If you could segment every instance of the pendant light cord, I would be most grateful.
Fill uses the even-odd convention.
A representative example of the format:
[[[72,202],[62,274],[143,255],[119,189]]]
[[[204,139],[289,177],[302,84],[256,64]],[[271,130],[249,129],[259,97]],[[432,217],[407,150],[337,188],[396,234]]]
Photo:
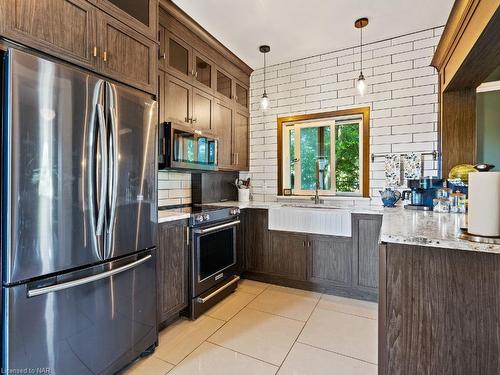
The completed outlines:
[[[360,71],[362,75],[362,71],[363,67],[362,68],[363,58],[363,27],[361,27],[360,30],[361,34],[360,41],[360,55],[361,59],[360,64]]]
[[[264,95],[266,92],[266,53],[264,53]]]

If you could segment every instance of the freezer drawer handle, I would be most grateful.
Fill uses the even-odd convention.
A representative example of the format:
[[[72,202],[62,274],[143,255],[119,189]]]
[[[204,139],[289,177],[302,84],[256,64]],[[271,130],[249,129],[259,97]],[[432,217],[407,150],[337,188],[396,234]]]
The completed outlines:
[[[222,229],[234,226],[240,224],[240,221],[238,220],[230,222],[205,229],[195,229],[194,232],[198,234],[204,234],[208,233]]]
[[[115,269],[111,270],[98,274],[67,282],[31,290],[28,290],[28,298],[62,290],[81,285],[97,281],[123,272],[136,267],[152,258],[152,255],[147,255],[145,257],[133,262]]]
[[[206,302],[227,288],[231,285],[235,283],[239,280],[240,280],[240,276],[234,276],[233,279],[214,291],[205,297],[201,298],[202,297],[199,297],[195,300],[199,303],[203,303],[202,304]]]

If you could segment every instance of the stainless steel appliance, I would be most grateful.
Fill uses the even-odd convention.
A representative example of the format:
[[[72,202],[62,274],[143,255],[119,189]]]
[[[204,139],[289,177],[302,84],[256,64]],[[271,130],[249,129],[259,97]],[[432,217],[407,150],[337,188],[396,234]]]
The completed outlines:
[[[159,126],[159,155],[158,160],[160,169],[206,170],[211,171],[217,170],[217,138],[209,133],[193,129],[192,128],[167,122]]]
[[[189,317],[194,320],[235,290],[239,279],[238,272],[238,263],[236,246],[237,234],[237,228],[240,223],[239,218],[240,210],[236,207],[224,207],[212,205],[199,205],[195,204],[187,206],[165,207],[164,209],[181,211],[190,213],[189,223],[190,255],[190,296]]]
[[[404,200],[410,200],[410,204],[403,206],[407,209],[426,210],[432,210],[433,206],[433,199],[437,197],[437,192],[443,185],[443,180],[429,177],[428,178],[414,179],[410,179],[407,183],[410,190],[403,191],[402,196]]]
[[[155,260],[157,209],[156,176],[156,103],[150,95],[105,80],[81,70],[53,62],[19,50],[8,49],[1,58],[3,87],[2,104],[2,327],[2,372],[11,372],[17,369],[45,369],[52,374],[113,374],[157,342],[156,314]]]

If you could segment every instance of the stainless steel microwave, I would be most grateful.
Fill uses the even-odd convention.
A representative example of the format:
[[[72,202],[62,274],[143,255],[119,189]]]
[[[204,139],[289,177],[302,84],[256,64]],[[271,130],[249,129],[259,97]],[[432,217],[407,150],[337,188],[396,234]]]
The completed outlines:
[[[158,160],[160,169],[204,170],[213,171],[218,169],[217,164],[217,149],[218,141],[216,137],[208,132],[193,129],[189,127],[168,122],[160,123],[159,134],[159,155]]]

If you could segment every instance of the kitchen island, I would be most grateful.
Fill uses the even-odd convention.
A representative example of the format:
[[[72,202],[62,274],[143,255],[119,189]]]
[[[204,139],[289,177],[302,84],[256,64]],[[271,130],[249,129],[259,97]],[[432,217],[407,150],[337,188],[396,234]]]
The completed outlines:
[[[390,211],[386,209],[383,218],[379,262],[379,374],[500,374],[500,246],[476,243],[458,239],[460,228],[466,224],[466,215],[398,210]]]

